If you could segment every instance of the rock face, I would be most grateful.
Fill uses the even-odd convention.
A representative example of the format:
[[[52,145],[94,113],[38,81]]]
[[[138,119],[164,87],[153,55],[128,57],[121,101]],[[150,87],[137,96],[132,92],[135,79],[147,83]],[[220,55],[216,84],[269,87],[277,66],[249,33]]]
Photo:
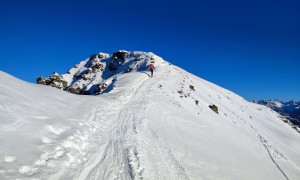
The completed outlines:
[[[97,86],[94,91],[94,95],[95,93],[96,95],[101,93],[102,92],[107,88],[107,84],[105,83],[104,83],[97,85]]]
[[[53,74],[48,78],[38,77],[36,81],[37,81],[37,84],[49,85],[50,86],[55,87],[59,89],[65,89],[68,85],[67,81],[64,80],[63,77],[58,74],[59,73],[53,72]]]
[[[121,65],[125,62],[125,56],[126,52],[122,51],[118,51],[118,52],[113,53],[111,62],[110,62],[109,66],[109,70],[112,71],[116,71],[119,67]]]
[[[219,114],[218,109],[218,107],[214,105],[209,105],[209,108],[216,113]]]
[[[58,73],[53,73],[50,77],[46,78],[42,77],[38,77],[36,81],[38,85],[39,84],[51,86],[60,89],[64,90],[71,93],[77,94],[90,95],[99,94],[103,93],[106,88],[112,83],[115,76],[119,73],[129,73],[133,71],[142,71],[149,68],[150,62],[155,63],[154,53],[133,52],[123,51],[118,51],[111,54],[100,53],[91,55],[90,57],[79,63],[74,65],[71,69],[68,70],[66,74],[59,75]]]
[[[189,86],[192,91],[195,91],[195,89],[193,85],[191,85]]]

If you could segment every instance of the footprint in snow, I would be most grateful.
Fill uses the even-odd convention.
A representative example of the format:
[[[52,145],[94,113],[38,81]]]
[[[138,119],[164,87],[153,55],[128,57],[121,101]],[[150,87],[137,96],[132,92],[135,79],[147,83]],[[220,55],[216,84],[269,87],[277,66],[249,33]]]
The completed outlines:
[[[52,140],[46,137],[42,137],[41,140],[42,142],[48,144],[52,142]]]
[[[56,128],[50,125],[48,125],[48,129],[54,134],[58,135],[65,131],[67,129],[57,128]]]
[[[25,166],[27,165],[23,166],[19,168],[19,173],[24,174],[31,175],[35,173],[36,173],[36,172],[39,168],[34,167],[30,166]]]
[[[9,163],[15,162],[16,161],[16,157],[14,156],[8,156],[4,158],[4,162]]]

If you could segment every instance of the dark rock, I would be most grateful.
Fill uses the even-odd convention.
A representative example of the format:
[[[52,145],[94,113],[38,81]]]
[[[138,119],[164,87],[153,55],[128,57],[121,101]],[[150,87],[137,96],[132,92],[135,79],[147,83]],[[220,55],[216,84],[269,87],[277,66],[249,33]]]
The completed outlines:
[[[104,71],[104,64],[100,63],[96,63],[93,67],[93,72],[97,70],[95,69],[101,69],[99,70]]]
[[[125,56],[126,52],[122,51],[118,51],[114,53],[113,54],[113,59],[118,59],[125,60]]]
[[[89,79],[85,76],[83,76],[82,79],[86,81],[87,80]]]
[[[76,72],[74,76],[77,78],[81,77],[80,76],[80,71],[79,71],[77,72]]]
[[[98,54],[98,59],[103,59],[105,57],[101,54]]]
[[[40,78],[39,76],[36,80],[37,84],[42,84],[46,85],[46,79],[40,76]]]
[[[36,82],[39,84],[48,85],[59,89],[63,89],[67,87],[68,85],[68,84],[63,78],[63,77],[58,74],[59,73],[54,72],[53,73],[49,78],[45,78],[41,77],[37,78]]]
[[[91,67],[90,69],[89,67],[86,71],[86,74],[90,74],[92,71]]]
[[[190,90],[195,91],[194,86],[192,85],[188,86],[190,87]]]
[[[105,83],[101,83],[103,84],[99,84],[96,88],[95,87],[94,94],[99,94],[104,91],[107,87],[108,85]]]
[[[121,65],[125,62],[125,58],[126,52],[122,51],[118,51],[118,52],[113,53],[112,57],[112,61],[110,62],[109,67],[108,67],[110,71],[116,71],[119,67]]]
[[[196,105],[198,106],[199,101],[197,100],[195,100]]]
[[[81,88],[79,87],[70,87],[68,90],[68,92],[76,94],[80,94],[81,90]]]
[[[214,105],[209,105],[209,108],[213,110],[214,112],[218,114],[218,107]]]

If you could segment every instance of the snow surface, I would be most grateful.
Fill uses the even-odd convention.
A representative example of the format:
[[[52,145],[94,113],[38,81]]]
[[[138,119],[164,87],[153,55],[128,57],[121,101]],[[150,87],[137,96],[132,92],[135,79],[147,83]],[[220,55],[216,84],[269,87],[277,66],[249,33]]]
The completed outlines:
[[[115,78],[110,90],[98,96],[75,95],[51,87],[24,82],[0,71],[0,179],[127,179],[148,179],[152,180],[165,179],[244,179],[300,179],[300,134],[278,118],[279,114],[264,106],[252,103],[229,91],[193,75],[177,67],[150,53],[144,53],[146,57],[155,57],[155,77],[151,79],[148,71],[135,71],[128,73],[120,72]],[[218,109],[218,114],[210,109],[208,105],[216,105]]]

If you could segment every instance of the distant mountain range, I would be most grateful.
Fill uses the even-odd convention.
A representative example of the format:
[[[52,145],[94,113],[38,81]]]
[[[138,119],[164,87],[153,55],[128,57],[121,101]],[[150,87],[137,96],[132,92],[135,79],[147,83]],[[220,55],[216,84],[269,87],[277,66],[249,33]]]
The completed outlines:
[[[253,101],[258,104],[264,105],[270,108],[284,116],[285,116],[295,125],[300,126],[300,101],[292,101],[286,102],[278,100],[260,100],[256,101]]]

